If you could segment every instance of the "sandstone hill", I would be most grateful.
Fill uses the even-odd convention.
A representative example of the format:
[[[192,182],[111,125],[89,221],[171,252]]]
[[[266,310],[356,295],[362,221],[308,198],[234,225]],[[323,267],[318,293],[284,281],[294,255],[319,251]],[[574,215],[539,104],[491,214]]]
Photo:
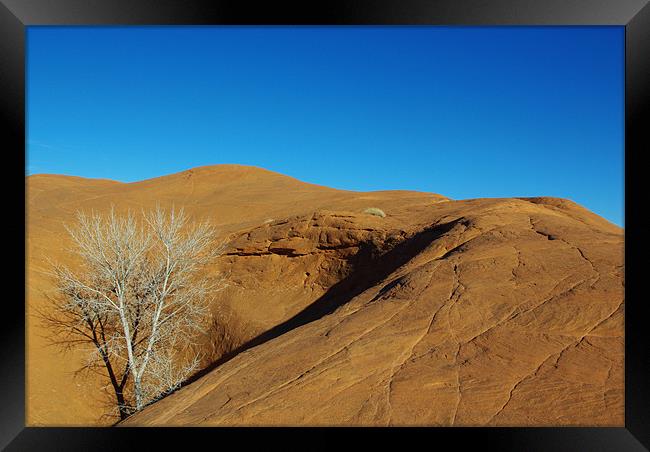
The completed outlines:
[[[400,191],[360,193],[316,186],[258,168],[222,164],[131,184],[60,176],[38,175],[28,177],[27,271],[28,306],[41,306],[49,283],[41,272],[45,255],[64,261],[69,243],[61,222],[71,220],[76,209],[136,208],[170,204],[183,205],[192,216],[208,218],[218,226],[227,247],[212,271],[225,275],[228,285],[217,294],[212,306],[213,326],[203,345],[208,354],[204,369],[191,383],[125,421],[125,425],[624,425],[624,278],[622,229],[568,200],[549,198],[452,200],[436,194]],[[111,422],[99,417],[103,401],[97,394],[98,382],[69,377],[84,359],[81,351],[65,355],[44,345],[46,332],[28,316],[28,425],[86,425]],[[373,206],[386,212],[385,219],[362,212]]]

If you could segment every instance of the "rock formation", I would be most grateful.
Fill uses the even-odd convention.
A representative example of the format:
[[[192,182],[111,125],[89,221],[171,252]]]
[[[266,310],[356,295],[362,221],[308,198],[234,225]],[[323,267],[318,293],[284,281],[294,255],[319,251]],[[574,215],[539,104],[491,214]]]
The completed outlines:
[[[203,345],[208,354],[204,370],[189,384],[128,419],[123,425],[364,425],[497,426],[624,425],[624,283],[623,230],[570,201],[554,198],[450,200],[440,195],[412,192],[348,192],[310,185],[260,169],[227,165],[204,168],[132,184],[49,176],[28,177],[28,303],[43,303],[38,291],[47,289],[47,281],[36,270],[44,253],[65,258],[61,220],[70,221],[75,208],[146,207],[159,202],[181,204],[193,215],[210,218],[220,229],[227,248],[212,270],[224,276],[226,284],[212,302],[213,326]],[[85,408],[63,420],[64,424],[96,424],[101,405],[83,397],[93,391],[92,384],[77,390],[65,375],[78,364],[79,356],[73,355],[65,362],[35,339],[28,342],[28,425],[62,424],[55,402],[66,396]],[[375,206],[387,213],[385,219],[362,211]],[[29,337],[42,333],[35,322],[30,322]]]

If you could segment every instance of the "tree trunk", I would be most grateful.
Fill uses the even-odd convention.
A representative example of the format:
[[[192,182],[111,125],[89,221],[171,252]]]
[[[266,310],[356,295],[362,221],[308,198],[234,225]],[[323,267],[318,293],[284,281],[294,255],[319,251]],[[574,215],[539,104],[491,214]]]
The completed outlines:
[[[117,403],[119,410],[120,420],[123,420],[127,418],[130,414],[126,405],[123,393],[120,391],[116,390],[116,395]]]
[[[134,376],[134,391],[136,406],[136,410],[138,411],[142,409],[143,407],[143,399],[142,395],[141,382],[140,378]]]

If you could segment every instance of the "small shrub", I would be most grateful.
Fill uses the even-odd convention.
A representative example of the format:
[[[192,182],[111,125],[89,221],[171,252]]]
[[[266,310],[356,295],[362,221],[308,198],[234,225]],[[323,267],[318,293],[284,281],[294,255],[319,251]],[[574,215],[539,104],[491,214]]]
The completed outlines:
[[[384,218],[386,215],[381,209],[373,207],[372,207],[364,210],[364,213],[366,213]]]

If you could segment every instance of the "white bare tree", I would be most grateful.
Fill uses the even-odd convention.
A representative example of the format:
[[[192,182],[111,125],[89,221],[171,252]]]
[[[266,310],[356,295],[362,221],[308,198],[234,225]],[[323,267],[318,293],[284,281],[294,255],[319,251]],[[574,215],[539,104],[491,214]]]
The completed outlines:
[[[221,247],[215,245],[215,231],[208,222],[190,222],[183,210],[166,212],[160,208],[144,213],[138,222],[131,212],[120,217],[112,207],[108,215],[78,213],[76,227],[66,227],[72,238],[81,269],[75,272],[65,265],[53,264],[52,273],[56,290],[49,307],[41,311],[41,317],[54,331],[54,341],[68,347],[90,345],[93,352],[87,366],[107,376],[114,390],[119,416],[123,419],[176,388],[196,370],[201,359],[195,343],[209,321],[208,298],[211,292],[220,287],[220,280],[210,276],[205,267],[220,253]]]

